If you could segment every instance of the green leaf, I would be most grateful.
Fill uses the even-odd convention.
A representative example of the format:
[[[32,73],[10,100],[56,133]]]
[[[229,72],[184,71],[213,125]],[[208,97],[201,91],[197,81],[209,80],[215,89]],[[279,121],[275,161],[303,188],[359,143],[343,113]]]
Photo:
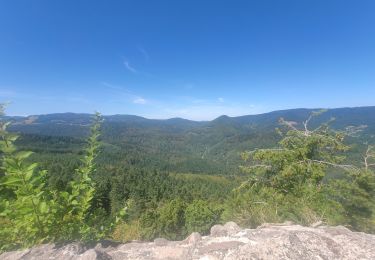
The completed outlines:
[[[16,155],[16,158],[20,160],[23,160],[29,157],[34,153],[30,151],[20,151],[22,152],[18,152]]]
[[[14,187],[15,186],[19,186],[17,185],[22,184],[22,180],[19,178],[15,176],[9,176],[10,177],[6,178],[6,181],[2,182],[1,185]]]
[[[39,209],[42,214],[44,214],[48,212],[48,207],[46,202],[44,201],[42,201],[39,205]]]

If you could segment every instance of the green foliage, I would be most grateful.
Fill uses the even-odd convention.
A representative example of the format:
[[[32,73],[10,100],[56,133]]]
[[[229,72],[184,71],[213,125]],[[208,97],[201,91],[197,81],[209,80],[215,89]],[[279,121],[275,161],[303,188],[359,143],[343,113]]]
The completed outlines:
[[[311,185],[306,185],[300,188],[298,196],[294,194],[286,194],[271,187],[267,187],[258,185],[248,189],[234,192],[232,196],[226,203],[226,209],[223,215],[224,220],[229,221],[234,221],[240,225],[254,228],[264,223],[277,223],[287,221],[291,221],[305,225],[309,225],[318,221],[323,221],[330,225],[342,224],[344,220],[343,216],[344,212],[342,207],[338,202],[329,199],[328,195],[323,191]]]
[[[186,228],[188,233],[197,232],[203,234],[207,234],[212,226],[220,221],[221,211],[223,211],[219,208],[213,209],[207,201],[199,200],[195,200],[188,205],[185,211],[185,216]]]
[[[343,143],[344,135],[343,133],[333,131],[325,124],[311,131],[307,129],[307,125],[313,116],[318,115],[316,112],[308,120],[304,122],[305,130],[300,130],[295,127],[292,122],[281,120],[282,124],[291,129],[285,133],[279,132],[283,138],[279,143],[279,147],[274,149],[259,149],[249,152],[243,154],[243,159],[252,163],[248,166],[243,166],[242,169],[251,174],[250,184],[263,185],[274,188],[278,191],[284,193],[293,193],[297,196],[300,192],[300,188],[307,184],[316,185],[320,185],[326,173],[327,167],[331,166],[345,168],[349,167],[340,164],[344,158],[338,153],[346,151],[349,148]]]
[[[19,122],[13,126],[1,120],[0,137],[0,153],[2,164],[0,171],[0,244],[3,250],[53,241],[58,242],[70,240],[90,241],[105,238],[126,241],[164,237],[170,239],[183,239],[190,233],[196,231],[206,235],[212,225],[226,221],[234,221],[243,226],[255,227],[265,222],[280,222],[288,220],[307,225],[320,220],[332,225],[343,224],[360,231],[374,232],[375,191],[373,146],[369,145],[365,156],[364,169],[359,169],[363,148],[364,137],[348,137],[356,146],[350,151],[345,133],[332,130],[317,117],[330,118],[333,113],[320,111],[313,114],[301,125],[281,119],[281,123],[288,131],[277,130],[278,135],[269,130],[281,113],[270,114],[256,119],[222,117],[211,122],[169,121],[162,122],[136,118],[108,117],[105,124],[97,113],[90,132],[87,128],[89,117],[70,114],[41,116],[36,124]],[[243,153],[244,165],[240,168],[250,176],[238,172],[239,152],[247,148],[256,150]],[[291,114],[297,121],[306,115],[306,111],[296,111]],[[344,128],[349,119],[341,117],[338,127]],[[18,129],[27,133],[19,136],[6,130]],[[351,166],[345,158],[346,154],[358,167]],[[81,138],[91,132],[87,142]],[[88,144],[83,152],[80,148],[84,143]],[[349,129],[351,133],[358,131],[355,127]],[[309,123],[316,128],[309,131]],[[99,131],[103,134],[99,143]],[[372,122],[372,117],[365,119]]]
[[[85,154],[81,162],[81,166],[76,171],[75,178],[68,184],[68,191],[63,191],[59,193],[61,204],[64,211],[61,224],[59,224],[64,226],[63,233],[59,236],[66,240],[73,240],[79,238],[86,240],[91,240],[97,237],[103,237],[105,233],[100,232],[101,229],[93,228],[93,225],[98,222],[92,217],[96,218],[98,214],[92,214],[90,210],[95,190],[94,183],[91,176],[95,170],[95,165],[94,161],[97,155],[97,151],[99,147],[99,143],[98,139],[100,134],[99,129],[101,122],[101,116],[97,113],[94,118],[94,122],[91,128],[91,133],[88,139],[88,144],[85,150]],[[64,231],[67,231],[65,235]]]
[[[280,222],[281,218],[278,214],[279,203],[282,199],[280,194],[276,193],[274,189],[265,187],[261,188],[254,186],[254,188],[248,190],[234,191],[231,197],[226,201],[225,208],[223,215],[223,219],[226,221],[234,221],[242,226],[251,227],[256,227],[263,223],[273,223]]]
[[[186,203],[180,199],[174,199],[165,203],[161,207],[149,210],[148,210],[141,216],[140,221],[143,230],[142,233],[142,237],[146,239],[151,239],[157,237],[163,237],[174,240],[183,238],[186,234],[185,223],[185,211]]]
[[[355,230],[371,233],[375,233],[375,174],[367,170],[359,173],[348,175],[345,179],[335,180],[331,180],[329,187],[329,193],[332,199],[339,202],[342,206],[344,210],[345,219],[340,224],[345,224]]]
[[[139,217],[141,229],[141,235],[142,239],[149,240],[158,237],[162,234],[161,230],[162,228],[159,223],[159,219],[160,213],[159,213],[157,208],[153,207],[150,207]]]
[[[174,240],[187,235],[185,228],[185,213],[186,203],[180,199],[174,199],[162,206],[159,211],[158,224],[160,228],[160,235]]]
[[[174,240],[183,239],[191,232],[200,232],[203,234],[207,234],[211,227],[213,225],[220,222],[222,210],[223,210],[221,206],[215,203],[208,203],[207,201],[199,200],[195,200],[190,203],[186,203],[182,198],[178,198],[166,202],[159,206],[155,205],[157,207],[150,207],[140,218],[140,223],[142,235],[142,238],[149,240],[158,237],[163,237]]]
[[[54,223],[53,214],[57,211],[53,201],[49,200],[50,192],[44,188],[46,171],[36,171],[37,164],[31,164],[24,162],[31,154],[31,152],[17,151],[14,142],[18,137],[16,134],[10,133],[6,130],[9,123],[5,122],[1,122],[0,143],[0,150],[2,153],[2,174],[0,182],[1,196],[0,214],[3,222],[8,223],[3,225],[0,231],[1,247],[10,247],[18,245],[30,245],[42,242],[50,237],[48,233]]]
[[[194,216],[193,213],[194,206],[189,206],[196,201],[205,201],[209,206],[209,210],[214,213],[211,220],[202,211],[203,218],[209,220],[206,226],[219,221],[221,211],[220,206],[230,192],[239,182],[231,179],[219,176],[188,174],[168,174],[160,172],[147,172],[134,169],[116,169],[114,176],[110,176],[111,182],[110,200],[111,208],[114,213],[126,204],[128,205],[126,223],[122,227],[128,226],[126,224],[139,221],[142,237],[144,239],[150,240],[156,237],[173,237],[171,224],[162,216],[167,216],[173,213],[168,211],[170,203],[178,201],[182,202],[186,205],[186,209],[184,213],[186,219],[189,208],[190,221],[199,221],[199,216]],[[188,222],[184,221],[180,218],[182,227],[176,231],[175,237],[184,238],[185,234],[189,233],[192,226],[188,227]],[[116,237],[119,236],[120,229],[117,229]],[[199,214],[198,208],[195,213]],[[127,236],[120,236],[127,239]],[[202,228],[202,232],[207,231]]]
[[[141,240],[142,238],[140,222],[139,220],[134,220],[130,222],[122,222],[118,223],[118,224],[113,232],[112,237],[115,241],[128,242],[135,240]]]
[[[245,150],[274,147],[277,143],[278,137],[274,130],[278,123],[280,116],[292,121],[299,122],[309,116],[311,109],[294,109],[258,115],[235,117],[222,117],[209,122],[197,122],[179,119],[167,120],[152,120],[134,116],[107,116],[102,128],[102,138],[103,144],[102,155],[98,160],[98,165],[105,164],[114,168],[131,167],[150,172],[154,170],[171,172],[219,175],[235,175],[240,173],[238,165],[242,163],[238,154]],[[18,146],[24,150],[31,150],[37,153],[31,158],[43,164],[40,165],[58,180],[62,171],[66,176],[71,161],[77,158],[77,152],[81,146],[79,142],[89,131],[88,125],[91,119],[90,115],[67,113],[65,114],[55,114],[24,118],[16,117],[10,119],[15,122],[10,129],[14,131],[21,132],[24,138],[19,139]],[[368,126],[360,136],[365,140],[375,133],[375,119],[374,115],[375,107],[332,109],[313,119],[310,126],[315,127],[333,117],[337,119],[330,125],[335,129],[343,129],[350,125],[358,126],[363,125]],[[358,162],[357,157],[363,151],[361,146],[356,150],[352,150],[347,154],[349,163]],[[58,161],[63,169],[51,169],[49,160]],[[352,139],[350,143],[359,143],[357,139]],[[65,175],[61,184],[67,179]]]
[[[344,157],[343,153],[349,148],[344,142],[345,133],[332,131],[326,123],[312,130],[307,129],[309,122],[316,116],[322,113],[313,113],[298,129],[294,122],[289,122],[281,119],[281,124],[287,127],[288,131],[284,133],[277,129],[282,138],[277,148],[271,149],[259,149],[243,154],[243,159],[249,163],[241,168],[251,175],[249,180],[243,183],[240,188],[236,190],[227,202],[224,218],[233,220],[243,225],[255,227],[265,222],[278,222],[288,220],[307,225],[318,221],[323,221],[329,224],[346,224],[357,230],[373,232],[374,214],[374,175],[368,171],[360,172],[355,166],[342,164]],[[323,182],[328,169],[334,167],[343,172],[344,179]]]
[[[44,242],[55,241],[78,240],[88,241],[102,238],[108,234],[113,224],[109,221],[103,221],[106,217],[105,212],[92,207],[92,201],[94,196],[95,188],[91,175],[96,169],[94,161],[99,147],[99,130],[101,122],[101,116],[96,113],[86,149],[80,167],[76,169],[73,180],[69,182],[66,190],[61,191],[53,189],[47,186],[47,171],[38,169],[37,163],[29,163],[28,159],[32,153],[17,150],[14,144],[18,136],[7,131],[8,122],[1,122],[0,129],[0,148],[2,159],[0,186],[1,191],[0,216],[1,221],[0,234],[1,250],[24,246],[30,246]]]

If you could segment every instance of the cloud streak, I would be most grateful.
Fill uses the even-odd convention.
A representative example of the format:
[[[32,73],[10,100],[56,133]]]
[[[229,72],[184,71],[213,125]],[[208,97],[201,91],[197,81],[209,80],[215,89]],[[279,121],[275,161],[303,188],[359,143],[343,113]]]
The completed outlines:
[[[125,88],[124,87],[112,84],[105,81],[104,81],[100,83],[102,84],[102,85],[112,90],[124,92],[131,94],[131,92]]]
[[[123,63],[126,69],[131,72],[135,74],[139,72],[134,68],[134,67],[130,65],[129,61],[125,60],[124,59]]]
[[[148,103],[148,100],[132,92],[121,86],[116,85],[103,81],[105,82],[101,82],[102,85],[116,92],[117,96],[119,95],[123,97],[125,96],[126,98],[130,100],[133,104],[144,105]]]
[[[138,104],[143,105],[147,103],[147,100],[143,99],[145,98],[139,97],[137,99],[136,97],[133,101],[134,104]]]

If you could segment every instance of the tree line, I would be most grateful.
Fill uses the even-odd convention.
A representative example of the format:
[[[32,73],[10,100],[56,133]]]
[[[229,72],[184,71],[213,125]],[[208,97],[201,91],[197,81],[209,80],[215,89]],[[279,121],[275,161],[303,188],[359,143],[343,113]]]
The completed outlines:
[[[333,131],[328,122],[310,130],[310,122],[320,115],[322,111],[314,113],[298,127],[295,123],[280,119],[281,128],[277,130],[280,140],[277,147],[251,150],[242,154],[241,174],[214,175],[174,173],[140,167],[133,160],[142,160],[147,164],[150,159],[133,156],[129,159],[126,154],[110,144],[102,142],[100,137],[102,120],[99,114],[94,117],[89,136],[86,141],[66,137],[52,138],[29,135],[17,148],[17,134],[8,131],[9,123],[1,120],[0,137],[1,164],[0,179],[0,239],[1,251],[50,242],[80,241],[89,242],[106,238],[120,241],[149,240],[158,237],[173,239],[182,239],[190,233],[196,231],[206,235],[212,225],[230,220],[246,227],[255,227],[265,222],[280,222],[288,220],[307,225],[319,221],[332,225],[345,225],[354,230],[375,233],[375,176],[373,171],[375,164],[375,148],[369,144],[359,167],[344,162],[345,156],[351,149],[344,140],[352,137],[357,129],[350,128],[345,131]],[[38,155],[24,151],[35,140],[45,144]],[[327,173],[333,169],[341,174],[334,178],[327,178]],[[48,155],[59,153],[60,159]]]

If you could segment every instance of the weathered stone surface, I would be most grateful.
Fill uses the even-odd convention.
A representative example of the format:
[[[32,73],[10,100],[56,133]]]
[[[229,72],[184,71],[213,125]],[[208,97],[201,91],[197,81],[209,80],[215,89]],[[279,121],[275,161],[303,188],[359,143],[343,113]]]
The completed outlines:
[[[189,244],[195,244],[199,242],[202,238],[202,237],[198,232],[194,232],[183,241]]]
[[[223,225],[215,225],[211,227],[210,231],[210,235],[213,237],[226,236],[227,234],[227,232]]]
[[[210,235],[214,237],[227,236],[233,235],[240,231],[241,229],[236,223],[232,222],[227,222],[224,226],[222,225],[214,225],[210,230]]]
[[[234,222],[227,222],[224,226],[225,229],[227,233],[227,235],[233,235],[240,231],[242,229]]]
[[[99,251],[95,249],[90,249],[86,251],[83,254],[79,255],[78,259],[81,260],[112,260],[113,258],[105,252],[103,251]]]
[[[157,239],[153,242],[135,242],[124,244],[106,243],[102,242],[91,248],[87,248],[80,244],[74,243],[59,247],[52,244],[45,245],[22,251],[8,252],[0,255],[0,259],[8,260],[27,259],[36,259],[40,260],[49,259],[93,260],[148,259],[203,259],[207,260],[230,259],[236,260],[243,259],[343,259],[375,259],[375,235],[353,232],[342,226],[334,227],[324,226],[320,223],[311,227],[304,227],[290,223],[278,224],[265,224],[256,229],[240,229],[233,221],[223,225],[216,225],[211,230],[211,235],[201,237],[199,233],[194,233],[182,241],[169,241],[165,239]]]
[[[167,245],[169,241],[167,239],[161,238],[157,238],[154,240],[154,244],[157,246],[163,246]]]

